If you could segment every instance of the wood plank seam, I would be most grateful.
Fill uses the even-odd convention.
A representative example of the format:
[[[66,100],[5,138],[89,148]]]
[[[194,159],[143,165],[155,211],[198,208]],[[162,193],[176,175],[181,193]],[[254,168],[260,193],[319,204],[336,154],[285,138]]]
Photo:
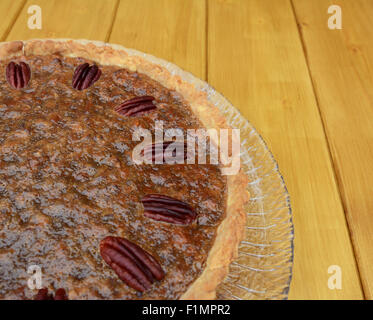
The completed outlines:
[[[17,13],[16,13],[12,22],[13,23],[10,23],[8,27],[4,33],[4,34],[0,39],[1,42],[5,40],[8,36],[16,22],[21,13],[27,2],[27,0],[23,0],[23,2],[21,6],[18,9]]]
[[[206,66],[205,65],[206,44],[205,21],[206,13],[205,15],[206,0],[175,1],[171,0],[143,0],[139,1],[121,0],[118,8],[116,17],[110,37],[109,42],[120,44],[130,48],[135,48],[140,51],[151,54],[177,64],[182,68],[197,76],[201,79],[205,79]],[[127,22],[130,24],[123,29],[123,24]]]
[[[208,4],[209,0],[205,0],[205,75],[204,79],[207,83],[208,81],[208,57],[209,51],[208,34],[209,30],[208,28],[209,18],[208,20],[209,14],[209,6]]]
[[[341,189],[342,187],[342,183],[337,173],[337,168],[331,152],[331,147],[329,142],[329,138],[327,134],[325,120],[322,114],[318,95],[317,95],[315,79],[313,78],[311,73],[308,54],[307,49],[302,30],[296,12],[293,0],[289,0],[291,4],[292,10],[297,26],[297,28],[304,56],[306,62],[308,75],[310,79],[315,100],[320,119],[322,125],[323,133],[325,137],[328,154],[328,158],[332,165],[333,178],[337,186],[338,194],[342,206],[346,224],[347,226],[349,238],[352,245],[353,252],[355,263],[357,267],[358,272],[359,284],[365,300],[366,298],[366,293],[363,286],[362,281],[360,269],[358,262],[356,248],[351,232],[350,224],[348,218],[347,213],[347,209]]]
[[[111,25],[109,27],[106,38],[105,37],[105,42],[108,42],[110,38],[113,28],[117,15],[118,10],[120,2],[120,0],[117,0],[116,4],[113,11],[113,15],[111,21]]]

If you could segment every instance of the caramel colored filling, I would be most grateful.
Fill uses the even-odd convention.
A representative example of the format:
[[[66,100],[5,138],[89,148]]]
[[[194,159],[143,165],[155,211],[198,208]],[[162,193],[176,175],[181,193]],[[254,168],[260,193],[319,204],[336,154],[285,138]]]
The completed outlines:
[[[174,299],[180,297],[202,272],[218,226],[224,216],[226,197],[226,182],[217,165],[136,165],[132,160],[132,149],[140,142],[132,140],[132,133],[138,127],[154,130],[155,120],[163,120],[165,128],[185,129],[202,127],[189,107],[178,93],[167,89],[146,76],[113,66],[98,66],[102,72],[100,79],[87,89],[80,91],[72,88],[72,79],[75,68],[87,60],[54,56],[32,56],[13,59],[16,63],[27,62],[31,70],[31,79],[25,88],[15,89],[8,84],[4,71],[11,60],[0,62],[0,168],[0,299],[31,299],[37,292],[28,288],[27,282],[31,275],[26,272],[31,265],[41,266],[43,286],[51,289],[64,288],[70,299]],[[154,256],[165,271],[164,279],[153,283],[150,289],[141,294],[123,283],[102,258],[99,251],[100,241],[107,236],[124,237],[135,243]],[[197,217],[190,225],[176,225],[154,220],[145,216],[141,199],[148,194],[163,194],[187,203],[195,210]],[[127,117],[119,114],[113,109],[128,99],[145,95],[154,96],[157,109],[137,117]]]

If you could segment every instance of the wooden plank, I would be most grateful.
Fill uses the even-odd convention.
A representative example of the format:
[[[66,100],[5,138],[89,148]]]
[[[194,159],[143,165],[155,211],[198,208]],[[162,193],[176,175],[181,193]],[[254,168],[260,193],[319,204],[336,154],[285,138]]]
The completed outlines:
[[[371,0],[342,1],[338,0],[329,1],[317,0],[310,1],[304,0],[295,0],[294,5],[296,15],[300,25],[312,77],[314,84],[332,155],[353,241],[366,298],[373,299],[373,246],[371,245],[373,237],[373,127],[372,123],[373,117],[373,32],[372,28],[373,4]],[[328,15],[327,10],[331,4],[339,5],[342,9],[342,30],[330,30],[327,26]]]
[[[0,41],[3,41],[6,37],[19,13],[26,1],[24,0],[17,0],[19,1],[11,0],[4,0],[0,1],[0,11],[1,15],[0,24]]]
[[[238,1],[210,0],[208,4],[208,79],[211,84],[229,98],[254,125],[263,136],[277,159],[290,193],[295,225],[295,259],[293,277],[290,293],[290,299],[360,299],[362,295],[359,279],[348,231],[318,110],[290,1],[286,0],[242,0]],[[332,265],[341,266],[343,273],[343,290],[329,290],[328,285],[328,268]]]
[[[205,0],[190,0],[186,1],[180,0],[122,0],[120,2],[112,32],[109,42],[116,43],[148,53],[149,53],[174,63],[203,79],[205,78],[206,46],[205,17],[206,19]]]
[[[72,38],[96,40],[106,40],[109,33],[117,5],[117,0],[100,0],[96,1],[86,0],[66,0],[62,1],[58,0],[28,0],[20,14],[7,39],[8,40],[25,40],[35,38]],[[42,11],[42,29],[29,29],[27,23],[30,16],[27,12],[28,7],[32,5],[39,5]]]

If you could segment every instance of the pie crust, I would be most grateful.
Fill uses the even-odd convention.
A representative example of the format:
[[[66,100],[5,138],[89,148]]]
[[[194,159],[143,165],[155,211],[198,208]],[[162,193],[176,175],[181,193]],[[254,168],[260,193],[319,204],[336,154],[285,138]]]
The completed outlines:
[[[17,56],[58,54],[62,56],[73,57],[80,57],[91,60],[103,65],[114,65],[145,74],[165,87],[180,93],[190,106],[193,112],[202,123],[206,129],[215,128],[213,129],[229,128],[226,119],[220,114],[215,106],[209,101],[206,93],[200,91],[179,76],[171,74],[166,68],[147,60],[140,56],[129,54],[127,50],[123,47],[106,43],[82,40],[58,39],[54,40],[40,40],[18,41],[0,43],[0,60]],[[241,170],[237,175],[227,175],[227,193],[226,216],[217,229],[215,241],[209,253],[204,270],[181,297],[181,299],[215,299],[217,287],[224,279],[228,273],[230,263],[236,258],[238,245],[244,236],[246,221],[246,216],[244,206],[249,200],[249,195],[246,189],[248,178]]]

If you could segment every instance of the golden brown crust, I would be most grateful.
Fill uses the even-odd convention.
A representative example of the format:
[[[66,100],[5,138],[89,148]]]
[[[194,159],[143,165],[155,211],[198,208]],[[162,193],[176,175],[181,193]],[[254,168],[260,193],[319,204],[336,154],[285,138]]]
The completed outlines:
[[[216,107],[208,100],[206,93],[199,90],[179,76],[171,74],[167,69],[140,56],[131,54],[121,46],[83,40],[58,39],[60,40],[41,40],[17,41],[6,43],[0,43],[0,59],[17,55],[43,55],[56,53],[65,56],[81,57],[95,61],[103,65],[118,65],[133,71],[144,73],[164,86],[180,93],[189,104],[192,110],[207,129],[229,128],[225,118],[218,112]],[[237,247],[244,234],[246,221],[244,206],[249,198],[246,188],[248,178],[241,170],[238,174],[227,176],[228,193],[227,200],[226,217],[219,226],[214,244],[209,254],[204,271],[194,282],[180,299],[216,299],[216,288],[224,279],[228,272],[230,264],[237,255]]]
[[[0,59],[3,59],[11,57],[18,56],[23,54],[23,42],[21,41],[12,41],[14,42],[1,43],[0,46]]]

